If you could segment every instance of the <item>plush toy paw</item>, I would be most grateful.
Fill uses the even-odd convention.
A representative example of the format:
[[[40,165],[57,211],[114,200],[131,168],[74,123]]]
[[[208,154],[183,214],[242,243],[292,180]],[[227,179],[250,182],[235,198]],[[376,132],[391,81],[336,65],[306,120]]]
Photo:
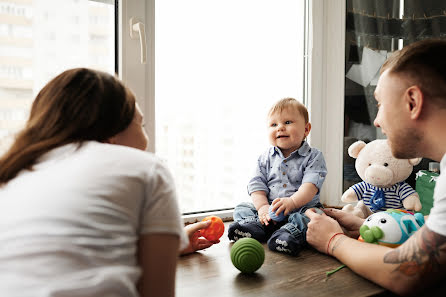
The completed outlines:
[[[342,210],[347,213],[350,213],[356,216],[364,219],[368,216],[367,211],[365,211],[359,204],[360,204],[359,201],[357,206],[352,205],[353,204],[348,204],[343,207]],[[366,205],[362,204],[363,205],[365,206]],[[358,206],[359,205],[359,208]]]
[[[352,213],[354,210],[354,205],[350,204],[345,205],[342,209],[342,211],[349,213]]]
[[[358,198],[356,194],[353,189],[347,189],[349,190],[345,191],[341,198],[341,201],[347,203],[355,202],[358,201]]]
[[[403,200],[403,205],[405,209],[409,210],[420,211],[422,207],[419,197],[417,193],[414,194],[408,197]]]

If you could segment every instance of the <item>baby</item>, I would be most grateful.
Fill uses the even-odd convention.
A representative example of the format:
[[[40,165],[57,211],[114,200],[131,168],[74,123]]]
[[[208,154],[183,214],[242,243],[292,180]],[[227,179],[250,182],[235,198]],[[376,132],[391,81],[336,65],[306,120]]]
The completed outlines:
[[[319,194],[327,172],[324,158],[321,152],[315,148],[311,148],[305,140],[311,129],[307,110],[305,106],[293,98],[286,98],[277,102],[270,110],[268,114],[268,137],[272,146],[258,158],[255,176],[248,182],[248,192],[252,199],[252,203],[246,202],[240,204],[235,207],[233,216],[235,222],[231,224],[228,230],[229,239],[235,241],[243,237],[251,237],[261,242],[268,241],[268,246],[271,250],[285,253],[296,256],[306,244],[306,232],[309,219],[304,213],[307,208],[321,208],[322,205],[319,200]],[[285,216],[284,220],[279,222],[271,219],[269,212],[270,204],[273,218],[277,220],[277,216]]]

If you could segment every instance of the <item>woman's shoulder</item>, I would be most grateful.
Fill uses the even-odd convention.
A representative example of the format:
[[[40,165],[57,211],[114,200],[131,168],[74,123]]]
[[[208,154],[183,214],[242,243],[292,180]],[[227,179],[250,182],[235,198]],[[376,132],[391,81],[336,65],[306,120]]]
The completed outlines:
[[[103,143],[95,141],[88,141],[81,144],[81,148],[86,150],[90,152],[98,153],[102,153],[112,155],[122,155],[135,156],[135,158],[148,158],[156,156],[152,153],[144,151],[130,147],[122,145]]]
[[[92,141],[83,144],[79,151],[80,158],[84,158],[93,162],[112,164],[121,168],[125,167],[142,168],[147,169],[155,167],[165,167],[161,159],[154,154],[153,153],[121,145],[101,143]]]
[[[119,145],[94,142],[88,142],[83,145],[79,151],[79,155],[74,157],[71,161],[69,167],[73,167],[76,161],[82,165],[83,170],[88,170],[92,174],[96,174],[105,178],[112,176],[116,179],[124,178],[126,180],[130,178],[136,180],[140,180],[146,183],[158,182],[160,179],[168,181],[173,179],[170,171],[165,163],[153,153]]]

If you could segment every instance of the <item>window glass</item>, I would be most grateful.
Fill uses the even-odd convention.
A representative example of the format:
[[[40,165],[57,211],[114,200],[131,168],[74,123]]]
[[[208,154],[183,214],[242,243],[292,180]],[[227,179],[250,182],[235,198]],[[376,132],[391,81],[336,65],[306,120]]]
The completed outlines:
[[[54,76],[67,69],[77,67],[90,67],[111,73],[115,73],[115,8],[113,0],[90,1],[86,0],[23,0],[0,2],[0,154],[4,153],[9,147],[16,132],[22,128],[27,119],[30,106],[38,91]]]
[[[257,0],[229,0],[219,1],[197,0],[164,0],[156,2],[155,35],[155,77],[156,153],[167,162],[175,178],[182,213],[230,208],[242,201],[249,200],[246,187],[260,154],[268,148],[266,129],[266,116],[269,108],[276,101],[285,97],[293,97],[301,101],[303,92],[304,1],[284,0],[277,1]]]
[[[359,140],[366,142],[386,138],[380,128],[376,128],[373,123],[378,111],[374,96],[374,92],[379,79],[380,69],[387,58],[395,51],[414,42],[429,38],[446,38],[446,27],[439,25],[444,18],[444,0],[424,1],[402,0],[376,1],[364,1],[346,0],[346,27],[345,70],[346,76],[345,85],[344,142],[343,173],[343,191],[362,180],[355,170],[355,160],[348,155],[348,149],[351,144]],[[423,159],[421,163],[414,167],[413,171],[406,181],[415,189],[416,174],[420,169],[427,170],[431,159]]]

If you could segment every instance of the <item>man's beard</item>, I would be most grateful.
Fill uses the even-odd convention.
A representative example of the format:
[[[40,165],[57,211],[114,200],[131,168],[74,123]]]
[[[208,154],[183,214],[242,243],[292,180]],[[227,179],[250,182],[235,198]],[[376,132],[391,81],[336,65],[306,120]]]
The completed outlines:
[[[409,159],[413,158],[422,157],[419,148],[422,143],[422,136],[419,132],[412,129],[404,128],[396,133],[397,136],[390,139],[389,137],[388,142],[394,157],[400,159]]]

